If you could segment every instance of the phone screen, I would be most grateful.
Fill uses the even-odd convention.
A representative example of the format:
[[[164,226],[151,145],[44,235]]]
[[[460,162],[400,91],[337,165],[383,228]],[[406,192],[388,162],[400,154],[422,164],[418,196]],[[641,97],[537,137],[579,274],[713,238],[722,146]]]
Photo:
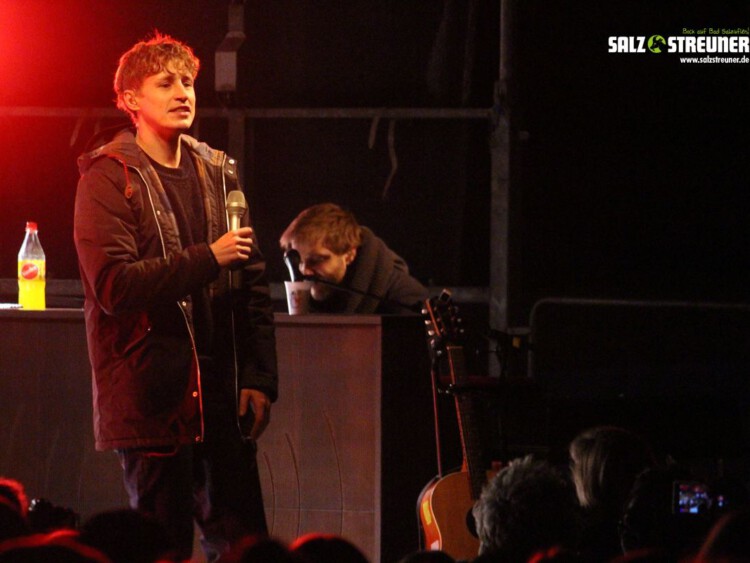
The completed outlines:
[[[705,514],[711,509],[711,497],[707,486],[703,483],[695,481],[675,481],[673,489],[673,512],[681,514]]]

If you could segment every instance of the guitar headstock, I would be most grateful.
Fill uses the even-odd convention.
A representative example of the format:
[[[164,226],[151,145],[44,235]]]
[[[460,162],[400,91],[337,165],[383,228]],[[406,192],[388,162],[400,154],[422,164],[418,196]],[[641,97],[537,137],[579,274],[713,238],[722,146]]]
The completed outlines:
[[[439,357],[448,345],[460,345],[463,341],[464,331],[461,319],[458,314],[458,309],[454,304],[449,290],[444,289],[439,296],[430,298],[424,301],[422,312],[424,315],[428,341],[431,351]]]

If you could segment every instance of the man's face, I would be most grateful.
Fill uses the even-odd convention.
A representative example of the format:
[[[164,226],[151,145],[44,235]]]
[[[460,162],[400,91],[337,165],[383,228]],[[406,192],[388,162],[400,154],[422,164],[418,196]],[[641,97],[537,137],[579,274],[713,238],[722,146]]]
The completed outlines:
[[[195,116],[195,105],[196,101],[193,76],[186,70],[179,70],[170,62],[165,70],[145,78],[140,88],[132,94],[132,99],[136,105],[137,117],[139,129],[146,127],[163,138],[171,138],[189,129]]]
[[[293,241],[291,246],[300,253],[300,269],[303,275],[308,276],[312,275],[332,283],[339,284],[343,281],[348,266],[353,260],[356,255],[356,247],[342,254],[335,253],[323,245],[321,239],[313,244]],[[329,297],[335,289],[327,285],[313,282],[311,293],[312,298],[321,302]]]

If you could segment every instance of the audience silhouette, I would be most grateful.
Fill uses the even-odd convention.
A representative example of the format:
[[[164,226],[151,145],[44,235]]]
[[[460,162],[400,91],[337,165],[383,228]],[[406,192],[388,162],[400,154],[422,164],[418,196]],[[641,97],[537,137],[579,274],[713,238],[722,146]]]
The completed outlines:
[[[744,561],[750,561],[750,508],[746,507],[724,514],[714,525],[699,550],[697,558],[697,562],[709,562],[718,561],[728,563]]]
[[[568,444],[571,461],[569,476],[548,462],[530,455],[510,461],[487,483],[472,512],[480,542],[479,555],[470,563],[541,563],[712,562],[750,561],[750,495],[745,485],[724,477],[708,484],[689,468],[675,463],[658,463],[645,439],[624,428],[601,426],[582,431]],[[0,477],[0,563],[31,562],[158,563],[179,562],[174,546],[162,526],[147,515],[128,508],[105,511],[91,516],[79,526],[77,513],[42,499],[28,500],[23,484],[16,480]],[[218,560],[222,563],[371,563],[361,550],[344,536],[316,533],[301,535],[289,543],[267,536],[250,536],[242,538]],[[414,550],[397,560],[380,563],[459,563],[446,552]]]
[[[27,516],[28,512],[28,501],[22,484],[14,479],[0,477],[0,541],[7,539],[25,535],[30,532]]]
[[[80,542],[77,532],[70,530],[59,530],[54,532],[30,534],[3,541],[0,545],[0,563],[111,563],[110,559],[103,553],[96,549]]]
[[[583,522],[579,550],[582,560],[595,562],[606,561],[622,553],[618,529],[618,525],[624,506],[637,475],[657,463],[649,443],[639,435],[626,429],[612,426],[600,426],[585,430],[575,437],[570,444],[571,473],[579,502],[583,510]]]
[[[80,541],[103,552],[115,563],[149,563],[159,560],[177,560],[176,547],[163,527],[153,516],[128,508],[102,512],[93,516],[82,524],[80,534]]]
[[[312,533],[304,535],[296,539],[291,545],[292,552],[300,555],[309,563],[327,563],[331,562],[344,563],[368,563],[367,557],[351,542],[340,536],[329,534]]]
[[[576,551],[569,549],[564,549],[560,547],[553,547],[538,552],[528,559],[528,563],[544,563],[548,562],[563,563],[579,563],[581,559]]]
[[[525,562],[537,551],[552,547],[573,548],[576,544],[580,513],[573,486],[568,479],[546,461],[534,459],[531,455],[512,461],[495,475],[485,487],[473,510],[480,542],[480,561]]]
[[[620,524],[620,540],[624,552],[647,550],[662,554],[667,560],[676,562],[695,553],[712,525],[713,518],[711,512],[703,509],[694,511],[681,512],[675,508],[675,487],[679,487],[679,483],[687,483],[698,482],[695,474],[686,468],[674,463],[664,467],[655,467],[647,469],[637,476],[623,512]]]
[[[437,550],[430,551],[424,550],[420,550],[407,555],[398,561],[398,563],[456,563],[455,559],[443,551]]]
[[[227,552],[222,555],[219,559],[220,563],[308,563],[304,559],[291,551],[284,543],[279,540],[265,536],[257,535],[252,535],[244,538],[240,540]]]

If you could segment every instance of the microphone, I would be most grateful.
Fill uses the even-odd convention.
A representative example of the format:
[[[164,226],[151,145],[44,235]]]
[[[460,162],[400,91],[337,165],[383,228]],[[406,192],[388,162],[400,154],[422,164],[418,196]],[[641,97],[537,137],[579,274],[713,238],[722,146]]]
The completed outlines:
[[[385,299],[369,292],[357,289],[326,280],[316,275],[303,275],[299,269],[301,258],[299,252],[295,249],[290,248],[284,252],[284,261],[290,273],[291,281],[308,281],[328,286],[336,290],[373,299],[381,303],[389,304],[405,310],[414,311],[414,306],[403,303],[390,299]]]
[[[237,230],[240,226],[240,222],[247,209],[247,203],[243,192],[239,190],[234,190],[229,192],[226,199],[226,211],[229,218],[229,230]]]
[[[352,288],[345,287],[340,284],[326,280],[315,275],[305,275],[301,273],[299,266],[301,259],[299,252],[295,249],[291,248],[284,252],[284,261],[289,271],[290,275],[291,281],[309,281],[326,285],[346,292],[360,295],[380,300],[382,299],[367,292]]]
[[[243,192],[239,190],[233,190],[228,193],[226,200],[226,210],[229,221],[229,231],[240,228],[241,220],[247,209],[247,204],[245,196]],[[241,275],[239,271],[230,271],[230,279],[232,289],[240,289],[242,284],[241,281]]]
[[[299,252],[294,249],[289,249],[284,252],[284,261],[289,271],[291,280],[292,282],[303,281],[305,278],[299,270],[301,259]]]

